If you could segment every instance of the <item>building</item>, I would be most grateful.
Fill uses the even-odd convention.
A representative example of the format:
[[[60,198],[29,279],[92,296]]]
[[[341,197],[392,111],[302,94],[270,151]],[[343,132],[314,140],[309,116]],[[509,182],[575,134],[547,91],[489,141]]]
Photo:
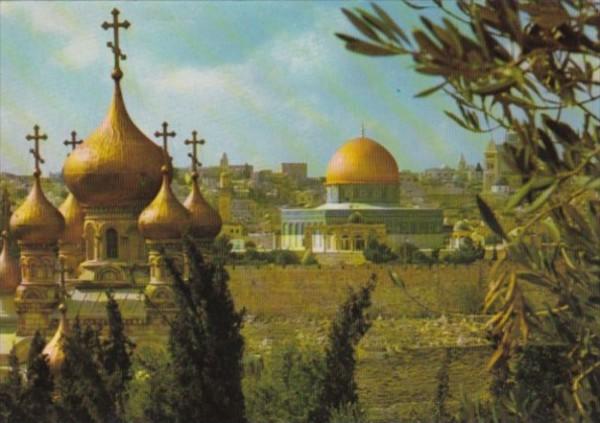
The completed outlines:
[[[46,139],[37,125],[27,139],[36,141],[33,153],[35,164],[30,193],[11,215],[9,227],[11,239],[17,240],[20,249],[19,276],[14,273],[14,261],[4,248],[0,260],[0,324],[3,334],[0,357],[14,344],[20,352],[37,329],[47,337],[61,321],[58,333],[77,316],[83,324],[104,324],[106,317],[104,311],[106,289],[111,289],[120,306],[126,329],[138,341],[163,343],[169,329],[162,317],[174,311],[173,278],[166,265],[166,258],[172,259],[185,278],[187,274],[182,239],[188,233],[201,251],[208,252],[212,242],[221,229],[221,218],[200,193],[195,141],[193,146],[189,195],[183,204],[177,199],[171,188],[173,168],[167,151],[148,138],[136,125],[126,109],[122,86],[123,73],[116,59],[112,75],[114,84],[112,101],[102,122],[82,143],[74,143],[63,167],[63,178],[70,193],[58,209],[47,199],[41,184],[41,152],[36,140]],[[163,134],[166,142],[168,133],[165,125]],[[9,213],[9,208],[4,206],[4,214]],[[60,276],[55,270],[61,267]]]
[[[494,193],[505,194],[520,185],[519,175],[512,171],[503,154],[504,145],[498,145],[491,139],[484,153],[483,186],[483,193]],[[506,137],[505,143],[515,143],[514,136],[510,134]]]
[[[286,175],[297,184],[304,182],[308,176],[307,163],[281,163],[281,172]]]
[[[347,142],[334,154],[329,163],[326,176],[326,204],[312,208],[281,208],[281,248],[293,250],[310,250],[315,253],[331,253],[363,250],[369,237],[375,237],[393,248],[405,242],[409,242],[423,248],[434,248],[442,246],[444,239],[442,209],[399,208],[399,170],[395,159],[381,144],[369,138],[362,136]]]

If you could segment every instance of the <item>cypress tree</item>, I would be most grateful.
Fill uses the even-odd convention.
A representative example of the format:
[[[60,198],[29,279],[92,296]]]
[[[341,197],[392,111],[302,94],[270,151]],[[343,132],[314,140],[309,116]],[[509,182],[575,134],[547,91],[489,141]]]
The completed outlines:
[[[18,360],[14,346],[10,352],[8,359],[9,363],[9,372],[5,381],[0,382],[0,422],[5,423],[26,421],[26,416],[24,416],[21,407],[21,399],[23,387],[23,383]]]
[[[123,415],[125,402],[127,398],[127,385],[133,376],[131,370],[133,349],[134,345],[125,334],[123,321],[118,305],[111,291],[106,293],[108,300],[106,306],[108,325],[108,335],[102,346],[102,354],[103,370],[108,392],[111,397],[119,415]]]
[[[357,388],[354,376],[356,363],[355,348],[371,326],[370,320],[366,314],[366,310],[371,304],[371,294],[375,287],[375,276],[373,275],[367,284],[356,291],[351,290],[348,298],[340,307],[332,324],[325,353],[325,368],[322,385],[320,389],[318,405],[309,415],[309,421],[315,423],[327,423],[331,416],[331,412],[357,403],[358,399]]]
[[[190,277],[188,282],[184,282],[183,278],[172,261],[167,260],[168,266],[174,276],[174,289],[179,311],[171,326],[169,344],[172,360],[172,368],[175,381],[174,398],[180,405],[175,408],[175,421],[192,423],[199,422],[240,423],[246,422],[244,400],[241,384],[244,341],[241,335],[243,312],[236,312],[228,285],[228,276],[223,266],[223,261],[218,260],[217,264],[205,263],[201,255],[192,243],[186,241],[185,248],[190,260]]]
[[[25,385],[21,401],[21,405],[28,421],[40,423],[45,422],[51,422],[53,419],[53,402],[52,397],[54,386],[53,379],[48,366],[47,358],[43,351],[45,345],[45,341],[39,331],[36,331],[31,343],[28,356],[26,377],[27,381]]]

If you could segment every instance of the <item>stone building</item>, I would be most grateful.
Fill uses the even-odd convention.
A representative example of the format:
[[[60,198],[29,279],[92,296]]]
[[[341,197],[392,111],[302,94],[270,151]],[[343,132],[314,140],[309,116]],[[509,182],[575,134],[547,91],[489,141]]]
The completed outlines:
[[[310,250],[315,253],[330,253],[354,251],[360,251],[364,248],[369,237],[375,237],[393,248],[405,242],[410,242],[422,248],[432,248],[441,247],[444,239],[442,209],[399,208],[399,170],[395,159],[381,144],[364,136],[347,141],[334,155],[329,162],[326,177],[326,204],[313,208],[281,208],[281,248],[293,250]]]

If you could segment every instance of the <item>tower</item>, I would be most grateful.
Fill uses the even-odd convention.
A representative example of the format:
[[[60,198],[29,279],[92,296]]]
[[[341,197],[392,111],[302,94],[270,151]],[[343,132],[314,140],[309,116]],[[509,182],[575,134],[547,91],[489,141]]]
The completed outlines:
[[[42,191],[40,179],[41,173],[39,164],[44,162],[40,154],[39,142],[47,139],[46,134],[42,135],[36,124],[33,135],[28,135],[25,139],[35,142],[35,147],[30,150],[35,160],[35,171],[33,175],[33,184],[30,192],[26,199],[10,218],[10,229],[18,241],[21,252],[20,262],[22,282],[16,290],[15,301],[17,316],[17,335],[26,336],[33,334],[38,329],[45,331],[49,325],[49,316],[56,304],[57,286],[55,278],[56,257],[57,243],[65,227],[65,222],[63,216],[47,199]]]
[[[500,176],[499,172],[498,153],[498,149],[494,141],[490,140],[484,154],[484,161],[483,184],[483,191],[488,193],[491,189],[491,187],[494,183]]]
[[[155,197],[161,186],[161,167],[165,163],[163,150],[146,136],[133,122],[126,109],[121,88],[122,72],[120,62],[125,59],[119,41],[119,31],[130,27],[129,21],[119,21],[119,11],[114,8],[112,22],[104,22],[101,28],[113,30],[113,41],[108,43],[114,57],[112,76],[114,83],[114,94],[104,121],[98,128],[70,153],[64,164],[63,172],[65,183],[85,213],[83,232],[86,255],[80,267],[80,282],[90,284],[98,283],[104,286],[127,286],[130,282],[130,272],[137,267],[145,267],[147,263],[144,241],[138,230],[138,215]]]
[[[168,164],[171,160],[165,150],[165,163],[162,168],[162,182],[159,192],[149,205],[141,213],[138,220],[139,231],[145,239],[149,254],[148,261],[150,269],[150,280],[145,289],[145,293],[148,303],[148,317],[151,323],[154,321],[159,322],[161,317],[175,312],[176,308],[175,299],[172,289],[174,277],[173,272],[169,267],[168,260],[174,265],[182,277],[184,272],[184,256],[182,248],[182,239],[189,227],[190,215],[187,209],[180,203],[171,190]]]
[[[196,244],[196,245],[205,256],[210,253],[210,247],[215,238],[220,232],[222,225],[221,216],[217,212],[204,198],[199,188],[199,174],[196,168],[202,164],[198,161],[198,147],[204,144],[205,140],[201,139],[197,139],[197,131],[193,131],[191,139],[185,141],[185,145],[192,145],[192,153],[188,154],[191,160],[191,167],[192,171],[191,176],[192,181],[191,191],[183,204],[191,214],[189,234]]]
[[[221,169],[220,177],[218,205],[220,217],[224,223],[232,223],[232,212],[231,214],[232,200],[231,173],[228,166]]]
[[[79,264],[84,260],[83,247],[83,238],[84,216],[83,210],[72,193],[69,193],[64,202],[60,205],[59,209],[65,220],[65,229],[59,240],[59,257],[61,261],[66,267],[69,278],[73,279],[77,278]],[[77,132],[71,131],[71,140],[65,140],[63,145],[70,146],[73,151],[77,146],[83,142],[82,140],[77,140]]]

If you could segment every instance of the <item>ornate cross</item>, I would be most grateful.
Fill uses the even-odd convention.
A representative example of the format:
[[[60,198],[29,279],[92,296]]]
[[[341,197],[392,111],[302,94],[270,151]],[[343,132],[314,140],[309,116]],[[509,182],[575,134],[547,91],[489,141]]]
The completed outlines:
[[[119,80],[123,74],[120,68],[120,60],[126,60],[126,55],[122,53],[120,46],[119,39],[119,29],[121,28],[126,29],[130,27],[130,22],[126,20],[121,22],[119,22],[118,16],[120,12],[116,8],[111,11],[113,18],[113,22],[111,23],[104,21],[101,27],[105,30],[108,30],[109,28],[113,28],[113,42],[107,42],[107,46],[113,51],[114,57],[114,64],[113,77],[115,80]]]
[[[34,149],[30,149],[30,153],[34,156],[35,162],[35,166],[36,172],[40,172],[40,163],[44,164],[45,163],[39,152],[39,140],[47,140],[47,134],[40,134],[40,128],[37,124],[33,126],[34,131],[34,135],[27,135],[26,138],[29,141],[33,140],[35,143]]]
[[[171,137],[175,137],[176,133],[173,131],[169,132],[167,128],[169,124],[167,122],[163,122],[162,124],[163,132],[156,131],[154,134],[156,138],[162,137],[163,141],[163,147],[164,151],[168,156],[168,138]]]
[[[364,122],[362,122],[361,125],[361,137],[364,138],[365,136],[365,129]]]
[[[83,140],[77,140],[77,135],[76,131],[73,130],[71,133],[71,140],[66,140],[62,143],[66,146],[71,146],[71,150],[73,150],[77,147],[76,146],[83,143]]]
[[[204,139],[197,139],[197,131],[193,130],[192,133],[192,140],[185,140],[185,145],[192,145],[192,153],[188,153],[188,157],[192,158],[192,171],[196,172],[198,166],[201,166],[201,164],[198,160],[198,155],[197,146],[206,144]]]

